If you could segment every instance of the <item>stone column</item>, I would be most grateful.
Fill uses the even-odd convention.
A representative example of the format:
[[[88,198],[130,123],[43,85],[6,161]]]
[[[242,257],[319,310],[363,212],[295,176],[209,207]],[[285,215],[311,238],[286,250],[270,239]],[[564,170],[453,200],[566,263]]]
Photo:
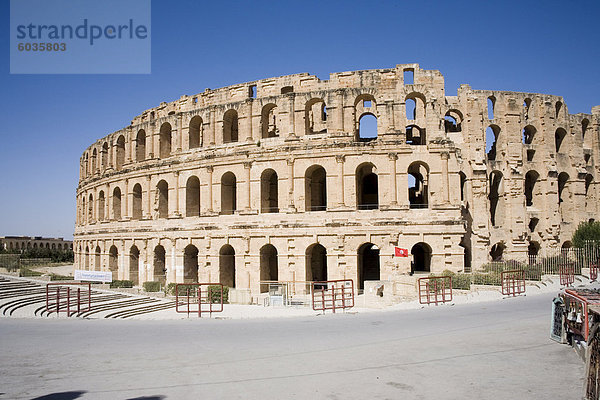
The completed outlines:
[[[175,151],[178,152],[182,152],[183,133],[182,114],[178,114],[177,119],[177,123],[176,130],[177,134],[175,135],[176,139],[176,143],[174,144],[177,146],[173,146]]]
[[[179,178],[180,172],[175,170],[174,174],[175,180],[174,195],[175,193],[174,207],[172,215],[174,217],[180,217],[181,215],[179,208]]]
[[[338,167],[338,187],[339,195],[337,201],[336,207],[341,208],[345,208],[346,205],[345,202],[344,175],[344,171],[345,155],[336,155],[335,157]]]
[[[398,158],[397,153],[389,153],[388,156],[391,164],[390,173],[390,190],[391,194],[390,205],[394,206],[398,205],[397,180],[397,160]]]
[[[128,206],[129,203],[128,198],[129,198],[128,179],[125,179],[124,184],[124,191],[125,192],[121,193],[124,204],[125,205],[121,204],[121,219],[130,219],[132,213],[130,213]],[[125,210],[123,213],[123,209]]]
[[[208,192],[208,207],[207,209],[209,213],[213,213],[213,173],[214,169],[213,166],[207,166],[208,180],[207,188]]]
[[[290,158],[286,160],[288,168],[288,212],[297,212],[294,202],[294,159]]]
[[[245,107],[245,111],[247,115],[246,118],[245,129],[247,134],[246,137],[246,142],[252,142],[253,140],[253,102],[250,98],[247,103],[247,106]]]
[[[442,152],[441,155],[442,165],[441,188],[442,198],[442,202],[446,204],[450,203],[449,194],[449,176],[448,172],[449,154],[448,152]]]
[[[248,161],[243,163],[245,171],[246,171],[246,189],[247,187],[246,199],[245,203],[244,208],[243,208],[245,212],[250,212],[251,210],[251,170],[252,162]]]
[[[209,142],[210,140],[209,145],[215,145],[216,141],[215,142],[216,132],[216,121],[215,110],[211,108],[210,113],[210,123],[209,132],[210,130],[209,137],[210,135]],[[211,205],[211,211],[212,209],[212,203]]]
[[[149,174],[146,179],[147,183],[146,185],[147,187],[147,201],[146,218],[151,219],[152,219],[152,196],[153,191],[151,188],[151,174]],[[143,211],[142,214],[144,214]]]

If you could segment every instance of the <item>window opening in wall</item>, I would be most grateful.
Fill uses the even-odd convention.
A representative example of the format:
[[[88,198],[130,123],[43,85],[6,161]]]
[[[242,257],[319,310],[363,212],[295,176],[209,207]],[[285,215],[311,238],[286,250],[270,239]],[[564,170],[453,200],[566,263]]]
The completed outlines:
[[[526,152],[526,157],[528,162],[529,162],[533,161],[535,153],[535,150],[529,149]]]
[[[524,106],[524,113],[525,119],[527,119],[529,118],[529,114],[531,103],[531,99],[527,98],[524,101],[523,108]]]
[[[293,91],[293,86],[285,86],[281,88],[281,94],[285,94],[292,93]]]
[[[421,129],[421,128],[415,125],[411,125],[406,127],[406,143],[410,145],[425,145],[426,143],[425,129]]]
[[[322,211],[326,210],[327,201],[326,184],[326,172],[324,168],[320,166],[311,166],[307,171],[305,177],[305,191],[306,211]]]
[[[279,279],[278,268],[278,254],[277,250],[274,246],[270,244],[266,244],[261,248],[259,253],[260,255],[260,269],[259,273],[261,281],[276,281]],[[269,290],[269,284],[262,284],[260,289],[261,293]]]
[[[466,184],[467,180],[466,175],[462,172],[459,173],[460,181],[460,191],[461,201],[465,202],[465,198]]]
[[[536,130],[533,126],[529,125],[523,129],[522,134],[522,140],[523,144],[529,145],[532,144]]]
[[[502,261],[503,255],[503,253],[506,247],[503,243],[498,243],[493,245],[491,249],[490,254],[492,261]]]
[[[363,107],[371,107],[372,103],[371,104],[371,100],[364,100],[363,103]]]
[[[365,289],[365,281],[380,280],[380,251],[379,247],[372,243],[364,243],[358,250],[358,271],[359,289]]]
[[[379,207],[378,200],[378,177],[375,169],[372,164],[363,164],[357,168],[356,174],[357,202],[358,209],[361,210],[377,209]]]
[[[198,101],[198,98],[197,97],[193,97],[193,102],[195,105]]]
[[[495,129],[491,126],[486,129],[486,146],[485,148],[488,161],[489,160],[496,160],[497,152],[497,144],[499,129]]]
[[[256,85],[252,85],[247,89],[249,89],[248,96],[251,98],[256,98],[257,94],[257,87]]]
[[[559,102],[556,102],[555,106],[556,112],[555,117],[558,118],[560,111],[562,107],[562,102],[558,101]]]
[[[581,124],[582,126],[582,139],[585,139],[586,132],[589,124],[589,120],[588,119],[584,119]]]
[[[368,141],[373,140],[377,138],[377,118],[372,114],[368,113],[362,115],[359,120],[359,140],[364,141]]]
[[[556,153],[562,152],[561,151],[561,147],[566,136],[566,132],[563,128],[558,128],[555,133],[555,147]]]
[[[536,228],[539,221],[539,219],[537,218],[531,218],[529,222],[529,228],[530,232],[534,232]]]
[[[415,120],[416,118],[416,100],[411,98],[407,99],[406,98],[405,104],[406,112],[406,116],[407,120]]]
[[[413,85],[414,83],[414,69],[405,69],[403,72],[403,77],[404,85]]]
[[[493,120],[494,119],[495,107],[495,102],[496,100],[494,96],[490,96],[487,100],[487,106],[488,118],[489,120]]]
[[[590,153],[586,153],[585,155],[584,153],[584,160],[586,165],[588,165],[591,157],[591,154]]]
[[[230,288],[235,288],[236,275],[235,260],[235,251],[231,245],[226,244],[221,247],[219,254],[219,281],[221,284]]]

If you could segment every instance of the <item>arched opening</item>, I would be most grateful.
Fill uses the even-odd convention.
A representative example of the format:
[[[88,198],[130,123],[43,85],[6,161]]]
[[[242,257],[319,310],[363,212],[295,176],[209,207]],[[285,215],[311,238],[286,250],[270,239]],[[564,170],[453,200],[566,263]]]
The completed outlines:
[[[586,119],[583,119],[581,123],[582,131],[582,139],[584,142],[585,144],[585,138],[588,126],[589,126],[589,121],[586,117]]]
[[[328,281],[327,266],[327,251],[321,244],[316,243],[309,246],[306,251],[306,281]]]
[[[408,196],[410,207],[414,209],[419,208],[428,208],[428,188],[429,172],[428,167],[426,164],[419,162],[413,162],[408,169]]]
[[[232,288],[235,288],[235,282],[236,278],[235,269],[235,251],[231,245],[226,244],[222,246],[219,252],[219,282],[225,286]]]
[[[490,173],[489,180],[489,192],[488,197],[490,209],[490,221],[493,226],[498,226],[502,224],[504,215],[503,176],[499,171],[494,171]]]
[[[145,130],[142,129],[138,131],[136,139],[136,161],[139,162],[145,160],[146,156],[146,135]]]
[[[277,127],[277,120],[276,105],[271,103],[264,106],[261,113],[261,138],[268,138],[275,137],[279,136],[279,131]]]
[[[122,135],[118,137],[116,144],[116,161],[115,166],[117,170],[117,171],[121,170],[124,163],[125,157],[125,139],[123,135]]]
[[[467,178],[465,174],[461,171],[460,173],[459,171],[460,185],[460,198],[463,203],[465,200],[466,188]]]
[[[142,188],[139,183],[134,185],[132,193],[133,194],[132,199],[132,219],[136,220],[140,220],[142,217]]]
[[[414,245],[411,249],[412,260],[411,265],[411,272],[429,272],[431,269],[431,261],[432,251],[430,246],[425,243],[421,242]]]
[[[97,172],[97,152],[96,148],[94,148],[92,153],[91,164],[91,173],[94,174]]]
[[[268,244],[263,246],[260,250],[260,281],[278,281],[279,277],[278,270],[278,253],[276,248],[272,244]],[[261,292],[265,292],[268,291],[268,285],[264,284],[261,287]]]
[[[496,160],[497,156],[497,148],[498,140],[500,132],[500,128],[495,125],[491,125],[486,129],[485,146],[486,154],[488,160]]]
[[[503,243],[497,243],[492,246],[490,253],[489,252],[492,261],[502,261],[503,257],[503,254],[506,247]]]
[[[444,121],[445,132],[449,133],[462,132],[462,123],[463,117],[461,112],[453,109],[454,110],[450,110],[445,114]]]
[[[231,110],[227,111],[224,115],[223,120],[223,143],[238,142],[238,114],[236,110]]]
[[[370,163],[365,163],[358,166],[356,172],[356,193],[357,209],[362,210],[376,209],[379,207],[378,198],[378,177],[376,173],[376,169],[374,165]]]
[[[562,128],[558,128],[555,133],[555,147],[556,153],[557,153],[561,152],[563,143],[566,136],[566,131]]]
[[[572,245],[571,241],[566,241],[561,245],[561,249],[564,250],[570,249],[572,246]]]
[[[138,247],[134,245],[130,248],[129,263],[129,280],[131,280],[136,287],[139,283],[139,263],[140,253]]]
[[[558,118],[561,110],[562,108],[562,102],[558,101],[555,105],[555,117]]]
[[[573,202],[572,201],[572,195],[569,182],[570,178],[568,174],[563,172],[558,175],[558,200],[559,210],[561,217],[561,221],[569,221],[572,215]]]
[[[166,158],[171,155],[172,133],[172,128],[170,123],[166,122],[161,125],[160,129],[159,140],[159,154],[160,158]]]
[[[197,148],[201,147],[201,134],[202,126],[203,122],[201,116],[194,116],[190,121],[189,125],[189,129],[188,144],[190,149]]]
[[[157,207],[158,214],[158,218],[168,218],[168,197],[169,199],[168,190],[168,185],[166,181],[162,180],[157,184],[157,204],[154,206]]]
[[[186,185],[186,217],[196,217],[200,215],[200,181],[196,176],[192,176],[188,178]]]
[[[409,98],[405,100],[405,105],[406,119],[409,120],[415,120],[416,118],[416,100],[413,98]]]
[[[118,251],[117,247],[113,245],[113,246],[110,247],[109,252],[109,270],[112,274],[112,279],[117,281],[118,277]]]
[[[237,208],[237,186],[236,179],[235,175],[231,172],[226,172],[221,179],[221,214],[225,214],[229,215],[234,213]]]
[[[425,128],[421,128],[416,125],[410,125],[406,127],[406,143],[410,145],[426,145],[426,132]]]
[[[590,187],[593,181],[593,176],[590,174],[586,174],[585,181],[584,192],[585,196],[586,206],[587,207],[591,198]]]
[[[85,270],[90,270],[90,251],[88,246],[87,245],[85,249],[84,264]],[[33,243],[33,248],[37,248],[37,243]],[[31,243],[28,243],[28,250],[30,247]]]
[[[94,202],[93,195],[91,194],[89,195],[88,206],[88,223],[93,223],[94,221]]]
[[[535,230],[539,221],[539,219],[534,217],[535,218],[531,218],[528,225],[529,231],[533,233]]]
[[[531,265],[535,264],[540,248],[540,244],[534,241],[530,241],[528,246],[528,250],[529,264]]]
[[[306,134],[327,133],[327,114],[326,107],[325,103],[323,99],[318,98],[316,99],[312,99],[306,103],[305,112]]]
[[[523,144],[529,145],[533,143],[533,141],[536,131],[535,127],[528,125],[523,129],[522,134],[522,138]]]
[[[380,248],[372,243],[363,243],[358,250],[358,273],[359,289],[364,289],[365,281],[380,280]]]
[[[106,208],[105,196],[104,191],[100,191],[98,197],[98,221],[104,221],[105,217],[105,206]]]
[[[101,250],[99,246],[96,246],[95,251],[94,270],[97,271],[101,271]]]
[[[559,174],[558,179],[558,200],[559,204],[563,202],[565,200],[564,191],[568,183],[569,179],[570,178],[568,174],[564,172],[563,172]]]
[[[313,165],[306,170],[305,179],[305,195],[306,205],[305,207],[306,211],[322,211],[326,210],[327,204],[326,179],[326,172],[324,168],[318,165]]]
[[[530,207],[534,205],[534,196],[538,193],[535,193],[535,187],[540,174],[535,171],[531,170],[532,171],[528,171],[525,177],[525,190],[526,206]]]
[[[108,166],[108,144],[109,143],[105,142],[104,143],[101,150],[101,162],[102,170],[105,170]]]
[[[166,282],[166,251],[162,245],[157,245],[154,250],[153,271],[153,280],[160,282],[163,287]]]
[[[406,85],[413,85],[414,83],[414,69],[404,69],[403,72],[403,84]]]
[[[524,113],[525,119],[528,119],[532,101],[530,98],[526,98],[525,97],[523,106],[524,110]]]
[[[198,258],[198,250],[196,246],[189,244],[184,250],[184,283],[198,283],[198,265],[199,267]]]
[[[276,172],[272,169],[268,169],[262,172],[261,179],[261,213],[275,213],[279,212],[278,203],[278,177]]]
[[[495,105],[496,99],[494,96],[490,96],[487,100],[487,108],[488,118],[489,120],[493,120],[495,116]]]
[[[377,119],[372,113],[366,113],[360,116],[359,123],[359,133],[358,131],[359,140],[364,141],[368,141],[373,140],[377,138]]]
[[[112,204],[113,218],[115,220],[120,220],[121,218],[121,191],[119,187],[115,187],[113,191],[113,200]]]

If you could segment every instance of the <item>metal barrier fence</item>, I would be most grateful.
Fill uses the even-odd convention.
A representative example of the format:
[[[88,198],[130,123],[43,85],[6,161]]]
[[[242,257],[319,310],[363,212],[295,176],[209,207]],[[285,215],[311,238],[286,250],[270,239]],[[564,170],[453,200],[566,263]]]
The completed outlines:
[[[316,311],[321,311],[332,310],[334,314],[338,308],[339,309],[346,310],[345,309],[354,307],[354,285],[352,280],[333,280],[329,281],[312,282],[311,288],[312,296],[312,308]]]
[[[600,266],[600,259],[599,261],[590,265],[590,280],[592,281],[596,281],[598,277],[598,270]]]
[[[420,304],[438,304],[452,301],[452,276],[431,276],[418,279],[419,299]]]
[[[57,282],[51,282],[46,285],[46,310],[49,314],[55,312],[58,314],[61,312],[66,312],[67,316],[71,316],[72,314],[79,313],[91,310],[91,283],[75,282],[71,283]]]
[[[560,284],[564,286],[569,286],[573,284],[575,280],[574,278],[575,274],[575,269],[572,263],[565,263],[559,267],[559,272]]]
[[[524,272],[523,270],[510,270],[501,272],[502,286],[502,294],[506,296],[516,296],[525,293],[526,289],[525,285]]]
[[[175,286],[176,302],[176,312],[189,314],[194,313],[201,317],[203,313],[207,313],[212,317],[212,313],[223,312],[223,285],[219,283],[191,283],[189,284],[178,284]]]

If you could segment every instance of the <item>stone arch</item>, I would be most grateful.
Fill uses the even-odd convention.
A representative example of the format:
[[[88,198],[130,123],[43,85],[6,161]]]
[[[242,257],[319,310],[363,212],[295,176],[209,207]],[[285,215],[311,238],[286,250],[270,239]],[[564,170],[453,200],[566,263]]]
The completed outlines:
[[[319,165],[313,165],[306,169],[305,178],[305,211],[324,211],[327,207],[327,196],[326,173],[325,169]]]
[[[354,130],[354,136],[357,141],[367,141],[375,139],[377,136],[377,123],[378,117],[376,100],[373,95],[364,93],[356,97],[354,104],[354,121],[355,125]]]
[[[116,143],[115,156],[116,160],[115,165],[116,170],[119,171],[121,170],[124,164],[125,160],[125,137],[122,135],[120,135],[117,140]]]
[[[498,143],[501,131],[499,126],[492,124],[486,128],[485,137],[485,149],[488,160],[496,160],[497,154]]]
[[[223,143],[227,143],[238,142],[238,114],[236,110],[232,109],[226,111],[223,117]]]
[[[406,120],[411,121],[415,121],[426,117],[426,98],[424,94],[419,92],[412,92],[407,94],[405,98],[405,112]]]
[[[492,261],[502,261],[505,249],[506,249],[506,245],[502,242],[498,242],[491,247],[490,254],[489,252]]]
[[[528,252],[529,262],[530,264],[534,264],[539,253],[540,248],[540,244],[538,242],[534,241],[530,241],[528,245]]]
[[[92,223],[94,220],[94,199],[93,194],[90,193],[88,199],[88,223]]]
[[[231,172],[227,172],[222,175],[221,180],[221,214],[229,215],[234,213],[237,209],[237,183],[235,174]]]
[[[489,183],[489,192],[488,196],[490,215],[490,221],[493,226],[501,226],[504,220],[504,181],[502,173],[498,171],[492,171],[489,176],[488,185]]]
[[[112,274],[112,279],[117,281],[118,277],[118,250],[116,246],[112,245],[109,250],[109,270]]]
[[[260,250],[260,281],[279,281],[278,260],[278,254],[277,250],[272,244],[267,244],[262,246]],[[268,285],[261,285],[261,292],[265,292],[268,291]]]
[[[140,129],[137,134],[136,139],[136,161],[139,162],[144,161],[146,158],[146,134],[144,129]]]
[[[101,149],[101,164],[102,170],[106,170],[108,166],[108,150],[109,152],[108,143],[106,142],[104,142]]]
[[[358,136],[358,140],[363,141],[369,141],[377,139],[378,135],[377,118],[373,113],[367,112],[361,115],[359,119]]]
[[[121,206],[122,208],[121,195],[121,191],[119,187],[115,187],[113,191],[112,201],[112,205],[113,219],[116,220],[120,220],[122,216],[122,212]]]
[[[462,127],[463,115],[458,109],[452,109],[447,111],[444,117],[444,125],[445,133],[453,133],[462,131]]]
[[[98,195],[98,221],[104,221],[105,217],[105,213],[106,201],[104,191],[101,190]]]
[[[262,172],[261,177],[261,213],[275,213],[279,212],[278,203],[278,177],[276,172],[272,169],[267,169]]]
[[[164,247],[159,244],[154,248],[153,269],[153,280],[161,283],[162,286],[164,286],[166,282],[166,271],[167,273],[166,264],[166,252]]]
[[[306,103],[305,108],[305,134],[309,135],[319,133],[327,133],[327,113],[325,101],[321,98],[313,98]]]
[[[198,267],[199,265],[198,260],[198,256],[199,252],[196,246],[189,244],[184,250],[184,283],[198,283]]]
[[[97,150],[95,147],[92,152],[91,163],[91,174],[95,174],[97,170]]]
[[[465,173],[461,171],[459,172],[460,184],[460,199],[462,202],[466,201],[466,191],[467,177]]]
[[[496,100],[495,96],[492,95],[487,98],[487,109],[488,119],[492,121],[495,117],[495,110]]]
[[[431,267],[432,249],[427,243],[423,242],[419,242],[412,247],[411,250],[412,259],[411,264],[411,272],[431,272]]]
[[[200,215],[200,182],[198,177],[194,176],[190,176],[186,183],[186,217],[196,217]]]
[[[142,219],[142,210],[143,212],[142,203],[142,198],[143,200],[142,191],[142,186],[138,183],[133,186],[132,192],[132,219],[137,220]]]
[[[526,125],[528,126],[525,126],[522,132],[522,138],[523,144],[529,145],[533,143],[534,138],[537,131],[535,127],[531,125]]]
[[[90,270],[90,253],[89,246],[86,246],[85,248],[84,263],[85,270]],[[35,242],[34,244],[34,248],[37,248],[37,244]],[[28,249],[30,244],[31,243],[28,243]]]
[[[279,137],[279,130],[277,126],[277,122],[278,117],[277,112],[277,107],[274,103],[269,103],[262,108],[260,125],[261,129],[261,137],[264,138]]]
[[[220,248],[219,253],[219,282],[225,286],[232,288],[236,287],[235,283],[236,279],[235,254],[235,250],[230,244],[225,244]]]
[[[97,245],[95,249],[95,253],[94,268],[95,271],[101,271],[101,250],[99,246]]]
[[[188,140],[188,145],[189,149],[198,148],[202,146],[202,137],[203,137],[202,133],[203,119],[199,116],[194,116],[190,121],[189,125]]]
[[[357,209],[362,210],[375,209],[379,208],[379,194],[377,169],[373,163],[365,162],[358,166],[355,173],[356,197]]]
[[[417,208],[428,208],[429,204],[429,167],[426,163],[419,161],[415,161],[409,165],[407,170],[408,178],[408,197],[410,208],[416,209]]]
[[[155,206],[157,209],[158,214],[158,218],[168,218],[169,214],[169,189],[168,184],[164,179],[158,182],[156,188],[157,192],[156,193],[157,197]]]
[[[555,132],[555,149],[556,153],[563,152],[564,152],[563,146],[564,140],[566,137],[566,133],[567,133],[564,128],[558,128]]]
[[[560,112],[562,108],[563,103],[561,101],[557,101],[555,104],[555,118],[559,118]]]
[[[380,251],[379,247],[372,243],[368,242],[363,244],[358,248],[357,255],[358,277],[359,289],[364,289],[365,285],[365,281],[376,280],[374,281],[380,280]]]
[[[536,202],[535,200],[538,196],[538,190],[536,190],[536,185],[540,176],[538,172],[534,170],[531,170],[526,173],[525,180],[525,185],[524,189],[526,202],[526,206],[533,206]]]
[[[324,246],[319,243],[312,243],[306,250],[306,281],[328,281],[327,258],[327,252]]]
[[[171,155],[172,149],[172,128],[170,122],[165,122],[160,126],[159,137],[159,156],[162,160],[162,158],[167,158]]]
[[[140,252],[137,246],[135,244],[131,246],[129,254],[129,280],[131,280],[136,287],[139,283],[139,276],[140,256]]]

